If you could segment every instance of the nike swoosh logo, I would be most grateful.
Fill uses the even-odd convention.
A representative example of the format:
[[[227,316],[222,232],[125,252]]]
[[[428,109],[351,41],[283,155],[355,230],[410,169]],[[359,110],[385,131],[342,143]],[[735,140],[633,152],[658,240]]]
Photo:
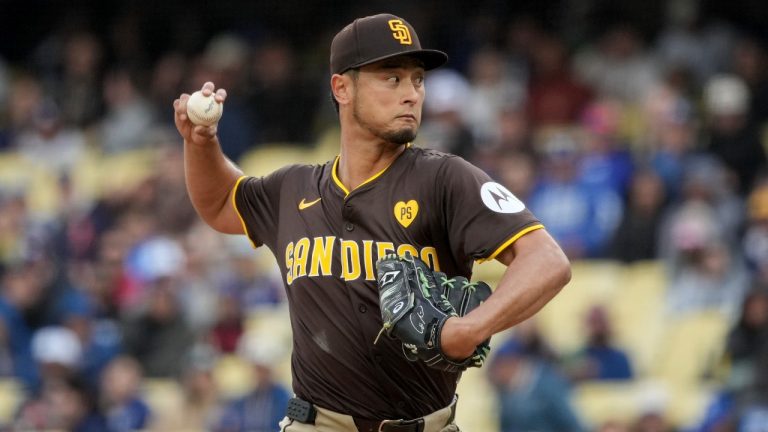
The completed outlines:
[[[303,210],[310,207],[315,204],[319,202],[322,198],[318,198],[315,200],[310,202],[306,202],[305,199],[302,199],[298,206],[299,210]]]

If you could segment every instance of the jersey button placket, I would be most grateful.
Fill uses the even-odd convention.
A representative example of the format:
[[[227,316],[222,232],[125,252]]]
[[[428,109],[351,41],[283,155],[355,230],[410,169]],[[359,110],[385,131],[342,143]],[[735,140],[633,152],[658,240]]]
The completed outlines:
[[[345,222],[344,229],[348,232],[352,232],[356,226],[349,220],[352,218],[353,206],[347,202],[344,206],[342,212],[342,216]],[[348,196],[347,200],[350,198]]]
[[[365,304],[361,303],[358,305],[358,309],[360,313],[366,313],[367,311],[367,306]]]

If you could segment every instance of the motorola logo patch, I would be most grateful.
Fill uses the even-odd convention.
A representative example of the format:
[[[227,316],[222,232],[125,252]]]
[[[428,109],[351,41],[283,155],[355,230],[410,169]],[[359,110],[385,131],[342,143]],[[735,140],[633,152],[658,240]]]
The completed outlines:
[[[500,184],[495,182],[487,182],[481,186],[481,198],[486,207],[495,212],[502,213],[517,213],[525,209],[525,205],[506,188]]]

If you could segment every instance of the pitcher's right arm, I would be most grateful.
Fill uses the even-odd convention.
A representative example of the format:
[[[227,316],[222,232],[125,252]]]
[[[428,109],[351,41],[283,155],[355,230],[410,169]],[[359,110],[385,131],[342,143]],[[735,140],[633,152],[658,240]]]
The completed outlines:
[[[187,115],[187,101],[190,95],[185,93],[173,102],[175,124],[184,141],[184,158],[186,186],[193,206],[202,219],[210,226],[219,232],[231,234],[244,234],[243,227],[235,210],[231,204],[231,194],[237,181],[243,174],[241,170],[223,154],[217,135],[217,123],[209,127],[192,124]],[[214,83],[206,82],[201,89],[206,96],[214,94]],[[226,91],[222,88],[215,91],[215,99],[222,104],[226,98]]]

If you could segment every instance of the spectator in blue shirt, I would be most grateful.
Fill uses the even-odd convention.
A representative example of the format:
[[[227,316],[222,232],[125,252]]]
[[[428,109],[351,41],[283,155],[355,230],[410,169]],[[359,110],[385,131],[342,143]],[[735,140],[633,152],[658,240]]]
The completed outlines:
[[[633,378],[633,373],[629,357],[624,351],[614,346],[612,341],[611,326],[607,312],[602,306],[596,305],[589,310],[586,320],[587,330],[587,343],[583,350],[577,353],[566,363],[566,367],[572,379],[576,381],[583,380],[625,380]]]
[[[0,282],[0,341],[5,347],[4,351],[9,352],[11,374],[20,380],[24,386],[31,390],[36,390],[40,382],[40,375],[32,355],[31,343],[33,332],[24,317],[25,311],[36,304],[42,293],[42,284],[34,272],[34,268],[29,263],[18,263],[8,267]]]
[[[102,408],[105,415],[109,432],[123,432],[146,429],[151,415],[150,409],[146,402],[141,399],[139,392],[139,387],[142,378],[141,369],[137,361],[129,357],[118,357],[108,364],[102,376],[101,383],[101,396]]]
[[[544,175],[532,193],[529,203],[530,209],[537,215],[570,258],[599,257],[605,255],[610,241],[621,217],[623,205],[620,195],[610,188],[584,183],[579,174],[579,165],[581,158],[580,145],[570,133],[564,131],[554,133],[544,143]]]
[[[83,358],[79,366],[79,372],[85,380],[92,388],[96,388],[101,374],[110,361],[119,355],[122,350],[121,344],[122,340],[118,326],[113,320],[96,316],[94,300],[82,290],[78,289],[70,289],[62,295],[57,306],[58,314],[61,318],[63,325],[73,331],[79,339],[83,350]]]
[[[501,432],[576,432],[584,430],[570,402],[570,384],[551,364],[530,351],[517,339],[510,339],[498,349],[489,367],[489,377],[496,390],[499,404],[498,411]]]
[[[594,102],[587,107],[582,115],[581,122],[585,137],[584,153],[580,163],[580,176],[583,183],[594,188],[611,190],[623,197],[625,196],[633,175],[634,165],[631,154],[619,140],[619,124],[622,113],[620,103],[607,99]]]

